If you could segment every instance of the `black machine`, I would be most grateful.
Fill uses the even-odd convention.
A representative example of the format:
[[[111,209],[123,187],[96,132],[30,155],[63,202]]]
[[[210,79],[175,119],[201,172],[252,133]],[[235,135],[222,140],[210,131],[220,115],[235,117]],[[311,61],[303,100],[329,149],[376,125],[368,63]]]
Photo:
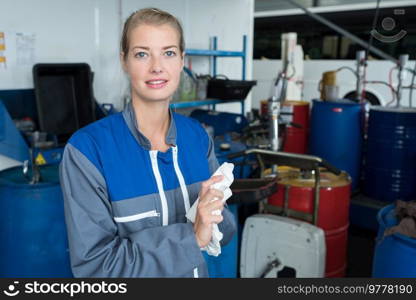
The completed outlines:
[[[95,107],[92,84],[93,74],[88,64],[84,63],[72,63],[70,64],[36,64],[33,68],[34,85],[39,122],[39,127],[42,132],[47,132],[56,136],[60,145],[64,144],[75,131],[84,126],[96,120]]]

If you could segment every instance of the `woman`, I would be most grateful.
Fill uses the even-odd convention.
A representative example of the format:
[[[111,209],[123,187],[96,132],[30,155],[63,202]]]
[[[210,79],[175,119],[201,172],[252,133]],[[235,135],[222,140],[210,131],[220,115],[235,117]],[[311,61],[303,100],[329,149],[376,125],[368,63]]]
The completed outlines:
[[[130,80],[132,100],[126,110],[98,121],[80,130],[73,135],[66,146],[60,172],[65,202],[65,212],[72,269],[75,277],[208,277],[208,271],[201,251],[211,240],[212,224],[217,224],[224,235],[222,243],[226,244],[231,238],[236,228],[232,214],[222,204],[223,193],[209,187],[214,183],[221,181],[221,176],[210,177],[218,167],[212,141],[198,122],[170,111],[169,102],[178,86],[184,62],[184,40],[181,26],[177,19],[166,12],[153,8],[136,11],[125,22],[121,44],[121,63]],[[185,214],[199,196],[200,200],[194,225],[186,221]],[[212,210],[222,210],[222,216],[213,215]]]

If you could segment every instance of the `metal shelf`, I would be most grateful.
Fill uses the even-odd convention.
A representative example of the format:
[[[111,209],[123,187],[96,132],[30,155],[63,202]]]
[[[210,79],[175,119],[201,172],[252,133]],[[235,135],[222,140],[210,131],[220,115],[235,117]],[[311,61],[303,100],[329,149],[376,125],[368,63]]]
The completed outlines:
[[[234,51],[227,51],[213,50],[193,49],[186,49],[185,52],[187,55],[196,56],[208,56],[227,57],[244,57],[245,53],[241,51],[242,52]]]
[[[204,50],[206,49],[186,49],[185,51],[186,55],[193,56],[209,56],[212,62],[211,76],[217,76],[217,57],[238,57],[242,58],[242,80],[245,80],[246,67],[247,43],[247,38],[245,34],[243,37],[243,47],[242,51],[223,51],[217,49],[217,37],[212,37],[212,49]],[[236,102],[241,102],[242,115],[243,113],[244,115],[245,107],[244,99],[229,100],[209,99],[203,99],[205,100],[200,100],[185,102],[179,102],[171,103],[170,106],[172,108],[183,108],[196,107],[206,105],[211,105],[215,111],[215,105],[218,104]]]

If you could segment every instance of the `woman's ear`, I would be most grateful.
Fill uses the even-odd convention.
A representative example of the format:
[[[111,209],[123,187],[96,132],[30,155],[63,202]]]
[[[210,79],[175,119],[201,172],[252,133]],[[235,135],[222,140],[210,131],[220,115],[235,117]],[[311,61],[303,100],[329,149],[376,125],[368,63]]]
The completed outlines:
[[[184,50],[181,55],[182,55],[182,69],[185,65],[185,54],[186,54]]]
[[[124,52],[121,52],[120,55],[120,63],[122,67],[122,68],[126,73],[127,71],[127,67],[126,65]]]

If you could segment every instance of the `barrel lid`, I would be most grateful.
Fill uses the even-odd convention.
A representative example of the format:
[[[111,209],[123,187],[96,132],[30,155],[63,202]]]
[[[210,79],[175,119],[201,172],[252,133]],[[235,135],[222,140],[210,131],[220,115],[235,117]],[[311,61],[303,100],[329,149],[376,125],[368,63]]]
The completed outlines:
[[[370,110],[383,112],[400,113],[416,113],[416,108],[404,107],[388,107],[376,106],[372,106],[371,105]]]
[[[347,99],[341,99],[334,101],[323,101],[319,99],[314,99],[313,101],[313,105],[319,104],[319,105],[338,106],[352,107],[353,106],[360,106],[360,104],[351,100]]]
[[[283,102],[283,106],[305,106],[309,105],[309,102],[305,101],[295,100],[287,100]]]
[[[23,175],[22,166],[14,167],[3,170],[0,173],[0,186],[6,186],[31,189],[34,188],[44,187],[48,186],[59,185],[59,164],[50,164],[39,166],[41,181],[36,184],[31,184],[29,183],[31,175],[29,173],[29,178],[27,178]]]
[[[315,187],[315,175],[311,173],[309,177],[305,177],[302,173],[300,169],[288,167],[278,167],[278,183],[280,184],[298,187]],[[330,172],[325,169],[321,169],[320,176],[320,187],[340,187],[348,185],[351,183],[351,179],[347,173],[343,171],[340,175],[336,175]]]

